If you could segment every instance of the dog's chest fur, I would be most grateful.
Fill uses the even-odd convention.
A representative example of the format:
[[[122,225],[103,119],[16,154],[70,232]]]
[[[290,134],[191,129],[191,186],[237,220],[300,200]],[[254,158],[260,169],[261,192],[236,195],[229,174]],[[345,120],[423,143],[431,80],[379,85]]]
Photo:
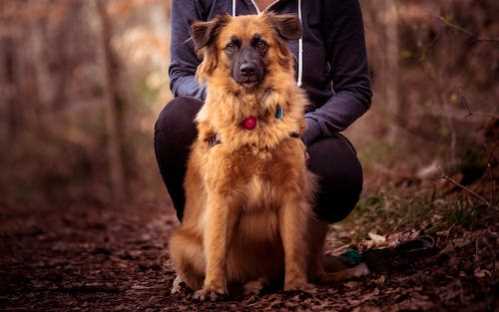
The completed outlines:
[[[305,148],[300,139],[295,136],[300,132],[303,119],[301,94],[296,87],[287,89],[291,92],[266,92],[264,96],[247,96],[241,100],[229,95],[223,96],[217,92],[210,92],[204,107],[197,117],[199,134],[198,141],[198,147],[204,147],[201,157],[205,159],[203,171],[207,182],[206,187],[219,187],[223,193],[237,193],[244,197],[242,202],[244,211],[270,210],[281,205],[279,201],[289,193],[300,192],[300,188],[306,179],[306,172],[304,156]],[[241,126],[241,122],[248,116],[257,116],[257,124],[254,129],[248,130]],[[215,135],[220,139],[220,143],[212,147],[207,139]]]
[[[207,164],[212,171],[208,173],[208,186],[217,184],[224,188],[227,193],[238,193],[243,197],[241,201],[241,208],[243,212],[252,215],[277,210],[282,204],[282,199],[289,195],[301,190],[305,173],[303,144],[299,139],[288,137],[271,149],[261,149],[248,145],[234,151],[225,148],[223,143],[209,150]],[[215,161],[219,165],[213,171]],[[220,181],[231,181],[226,184]]]

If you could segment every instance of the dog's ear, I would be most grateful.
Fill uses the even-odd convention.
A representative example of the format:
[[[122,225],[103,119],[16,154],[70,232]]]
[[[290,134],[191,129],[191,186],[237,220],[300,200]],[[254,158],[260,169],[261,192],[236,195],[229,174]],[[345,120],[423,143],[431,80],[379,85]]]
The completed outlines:
[[[281,37],[287,40],[296,40],[302,37],[302,28],[301,23],[299,19],[296,15],[292,14],[288,14],[276,15],[272,13],[267,13],[268,18],[270,19],[271,23]]]
[[[198,21],[194,22],[191,26],[191,34],[195,49],[199,50],[209,45],[214,42],[220,30],[229,20],[229,15],[219,15],[209,21]]]
[[[194,22],[191,26],[192,31],[191,34],[195,49],[198,55],[202,60],[201,64],[197,67],[196,75],[199,81],[204,81],[213,71],[216,67],[218,63],[217,48],[213,45],[221,29],[230,21],[230,17],[227,15],[220,15],[207,22],[200,21]]]

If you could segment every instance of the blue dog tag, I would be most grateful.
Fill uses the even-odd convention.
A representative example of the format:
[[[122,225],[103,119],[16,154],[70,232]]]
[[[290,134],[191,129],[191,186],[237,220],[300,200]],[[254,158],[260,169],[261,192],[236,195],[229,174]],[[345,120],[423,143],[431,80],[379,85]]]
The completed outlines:
[[[282,119],[284,116],[284,111],[283,109],[279,104],[276,109],[275,117],[278,119]]]

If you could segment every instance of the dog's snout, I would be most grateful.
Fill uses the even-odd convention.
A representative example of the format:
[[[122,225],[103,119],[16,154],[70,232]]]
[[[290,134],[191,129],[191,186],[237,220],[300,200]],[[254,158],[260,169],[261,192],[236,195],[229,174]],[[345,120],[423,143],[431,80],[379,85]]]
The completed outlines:
[[[256,74],[256,64],[252,63],[244,63],[240,66],[240,70],[243,76],[252,76]]]
[[[239,54],[234,56],[232,68],[232,72],[234,80],[240,84],[246,87],[253,87],[259,84],[263,80],[265,73],[265,65],[263,61],[263,56],[258,53],[253,47],[244,47],[240,50]]]

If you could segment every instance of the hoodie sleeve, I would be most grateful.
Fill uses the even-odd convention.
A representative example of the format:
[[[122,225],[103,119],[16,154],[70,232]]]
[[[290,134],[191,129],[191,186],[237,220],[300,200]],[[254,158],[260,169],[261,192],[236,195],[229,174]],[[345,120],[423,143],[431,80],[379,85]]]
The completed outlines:
[[[329,136],[336,132],[343,131],[368,110],[370,106],[372,94],[370,84],[364,34],[364,29],[361,8],[358,0],[338,0],[325,3],[325,15],[323,19],[328,33],[326,41],[328,57],[331,68],[331,78],[335,93],[324,105],[306,115],[307,126],[303,138],[306,144],[310,144],[321,136]]]
[[[193,97],[203,101],[205,97],[205,87],[199,84],[195,78],[196,69],[200,62],[196,55],[192,41],[190,38],[190,26],[193,21],[202,20],[204,15],[202,6],[195,0],[173,0],[171,14],[171,60],[169,68],[170,88],[175,97],[184,96]]]

